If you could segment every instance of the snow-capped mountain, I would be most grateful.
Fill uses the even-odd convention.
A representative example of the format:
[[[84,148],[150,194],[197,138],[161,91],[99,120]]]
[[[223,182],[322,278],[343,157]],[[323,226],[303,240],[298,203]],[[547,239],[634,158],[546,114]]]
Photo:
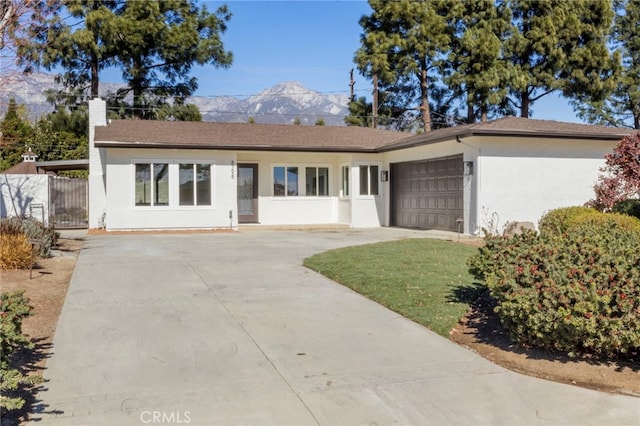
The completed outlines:
[[[297,119],[302,124],[314,124],[319,119],[323,119],[326,125],[344,125],[344,118],[348,113],[348,96],[341,94],[323,94],[305,87],[298,82],[289,81],[278,84],[246,99],[226,96],[214,97],[205,97],[195,96],[188,99],[187,103],[194,104],[200,109],[204,121],[219,122],[246,122],[251,118],[258,123],[268,123],[291,124]],[[51,105],[47,103],[45,93],[46,89],[59,89],[60,85],[56,84],[54,74],[34,73],[29,75],[19,75],[3,80],[0,86],[0,115],[4,114],[9,98],[14,97],[18,104],[26,105],[31,116],[35,118],[52,110]],[[100,84],[101,97],[118,89],[123,85],[111,83]]]

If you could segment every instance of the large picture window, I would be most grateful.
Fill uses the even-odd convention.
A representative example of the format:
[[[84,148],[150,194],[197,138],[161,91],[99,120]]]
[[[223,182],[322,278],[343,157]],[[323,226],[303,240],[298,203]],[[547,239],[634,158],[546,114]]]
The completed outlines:
[[[179,166],[179,206],[211,206],[211,164],[181,163]]]
[[[306,167],[305,170],[306,192],[305,196],[325,196],[329,195],[329,169],[326,167]]]
[[[298,167],[286,166],[277,166],[273,168],[273,192],[274,196],[299,196],[298,181],[299,183]]]
[[[379,185],[378,178],[379,166],[375,165],[362,165],[359,167],[360,177],[360,195],[379,195]]]
[[[169,163],[144,163],[142,164],[135,164],[135,206],[169,206]]]

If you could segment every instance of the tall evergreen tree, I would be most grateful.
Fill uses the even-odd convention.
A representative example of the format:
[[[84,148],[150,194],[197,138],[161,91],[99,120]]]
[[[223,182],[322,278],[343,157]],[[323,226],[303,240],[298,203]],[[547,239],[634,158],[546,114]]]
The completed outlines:
[[[49,70],[59,66],[66,70],[60,79],[69,90],[88,87],[90,96],[98,96],[99,74],[103,69],[114,66],[120,68],[129,88],[118,93],[121,104],[130,92],[133,96],[133,109],[139,117],[150,118],[154,115],[146,109],[151,100],[160,105],[168,98],[183,100],[197,89],[197,80],[188,75],[194,64],[209,64],[215,67],[229,67],[233,56],[225,50],[220,36],[226,29],[226,24],[231,16],[226,6],[219,7],[215,13],[209,13],[205,7],[198,7],[195,0],[41,0],[28,29],[29,36],[16,41],[21,59],[20,65],[27,71],[41,66]]]
[[[151,95],[162,101],[168,96],[181,102],[197,89],[197,79],[188,75],[194,64],[208,64],[218,67],[229,67],[232,62],[232,53],[225,51],[220,35],[226,30],[226,24],[231,16],[226,6],[222,6],[214,13],[209,13],[205,7],[199,8],[194,0],[165,0],[160,2],[153,0],[126,1],[114,23],[114,28],[119,37],[115,45],[117,52],[116,62],[122,67],[123,77],[128,84],[128,89],[119,93],[120,97],[126,96],[129,91],[133,96],[134,115],[145,117],[152,115],[146,111],[146,104],[153,103],[153,99],[147,98]]]
[[[17,104],[14,98],[9,99],[8,109],[3,119],[0,123],[0,172],[5,170],[20,162],[23,154],[27,151],[30,139],[33,133],[33,129],[25,118],[26,112],[24,106]]]
[[[640,129],[640,0],[622,0],[616,2],[616,15],[612,29],[611,40],[617,54],[621,56],[621,62],[622,68],[615,88],[609,96],[602,100],[585,97],[578,99],[574,104],[580,117],[594,124],[607,125]]]
[[[424,132],[432,130],[429,92],[441,61],[446,53],[452,38],[452,29],[447,23],[447,15],[462,5],[462,2],[432,1],[418,1],[402,0],[398,1],[368,0],[373,11],[371,15],[362,17],[360,21],[363,31],[361,38],[361,45],[354,58],[359,70],[367,77],[377,76],[383,89],[405,97],[405,106],[410,108],[410,103],[417,101]],[[401,87],[417,87],[416,91],[402,91]]]
[[[504,110],[510,80],[513,74],[511,62],[502,57],[502,44],[511,29],[511,11],[506,3],[497,3],[493,0],[466,0],[458,16],[452,16],[453,25],[456,30],[456,35],[449,57],[445,81],[452,90],[462,96],[467,107],[467,121],[473,122],[479,114],[481,121],[487,121],[490,109]]]
[[[551,92],[558,91],[568,98],[588,96],[595,100],[603,99],[615,83],[616,65],[607,48],[607,35],[613,19],[613,12],[609,0],[506,0],[514,16],[515,32],[504,42],[505,58],[514,64],[514,73],[510,91],[510,101],[519,109],[521,117],[528,117],[534,102]]]

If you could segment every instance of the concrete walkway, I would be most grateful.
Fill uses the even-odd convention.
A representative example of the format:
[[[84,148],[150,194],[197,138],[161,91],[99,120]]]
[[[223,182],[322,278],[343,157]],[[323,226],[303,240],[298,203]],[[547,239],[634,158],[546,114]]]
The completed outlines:
[[[361,230],[251,231],[213,234],[89,236],[77,264],[54,340],[53,354],[45,374],[45,390],[39,394],[34,419],[38,424],[118,425],[165,424],[216,425],[353,425],[357,424],[468,425],[640,425],[640,398],[603,393],[531,378],[505,370],[410,321],[301,266],[302,258],[331,248],[408,237],[423,237],[426,233],[394,229]]]

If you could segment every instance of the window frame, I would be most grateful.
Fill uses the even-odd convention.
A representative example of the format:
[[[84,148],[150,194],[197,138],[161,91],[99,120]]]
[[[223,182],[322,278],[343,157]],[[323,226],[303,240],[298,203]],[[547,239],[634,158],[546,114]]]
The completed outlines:
[[[322,163],[292,163],[275,163],[271,164],[271,196],[275,199],[323,198],[332,197],[331,181],[332,169],[330,165]],[[313,169],[316,171],[316,179],[319,175],[319,169],[327,169],[326,195],[307,194],[307,169]],[[289,195],[287,189],[289,185],[288,174],[288,169],[297,169],[297,194],[293,195]],[[275,187],[277,181],[275,173],[277,168],[284,168],[284,182],[285,194],[276,194]],[[319,192],[319,178],[316,184],[316,192]]]
[[[132,182],[132,194],[130,200],[133,209],[138,210],[143,210],[147,209],[156,210],[168,209],[175,210],[204,209],[216,209],[215,170],[216,161],[209,159],[203,159],[183,158],[177,159],[155,158],[130,158]],[[180,205],[180,164],[203,165],[209,166],[210,174],[210,204],[202,205]],[[151,173],[153,173],[154,164],[168,164],[167,179],[167,190],[168,204],[137,204],[136,199],[136,190],[137,182],[136,173],[138,165],[151,165]],[[151,197],[155,197],[152,192]],[[193,197],[197,197],[196,192]]]
[[[170,207],[172,198],[171,193],[171,162],[161,159],[154,159],[150,160],[132,160],[133,180],[132,179],[133,188],[133,195],[132,199],[134,208],[151,209],[165,209]],[[139,204],[137,200],[137,195],[138,181],[137,177],[138,171],[138,165],[145,165],[149,166],[149,177],[150,185],[149,196],[150,202],[148,203]],[[167,169],[165,177],[167,182],[167,203],[158,203],[157,201],[158,195],[156,173],[155,171],[156,165],[167,165]]]
[[[214,163],[210,161],[194,160],[181,160],[175,160],[178,178],[177,179],[176,187],[177,193],[177,207],[182,209],[201,208],[210,208],[214,206]],[[208,166],[209,170],[209,204],[198,204],[198,179],[193,179],[193,204],[182,204],[181,199],[182,192],[181,191],[180,174],[182,165],[191,165],[192,167],[193,176],[197,178],[198,171],[197,166]]]
[[[352,173],[350,164],[344,164],[340,166],[340,176],[341,180],[340,195],[341,198],[349,198],[351,191],[351,179]]]
[[[380,176],[381,163],[360,163],[356,165],[359,171],[358,182],[358,197],[362,198],[375,197],[382,197],[382,188]],[[363,193],[363,176],[362,172],[364,168],[366,168],[367,180],[367,189],[366,193]],[[372,193],[372,184],[375,180],[375,185],[376,193]],[[374,174],[372,174],[372,169],[374,166],[376,170]]]

